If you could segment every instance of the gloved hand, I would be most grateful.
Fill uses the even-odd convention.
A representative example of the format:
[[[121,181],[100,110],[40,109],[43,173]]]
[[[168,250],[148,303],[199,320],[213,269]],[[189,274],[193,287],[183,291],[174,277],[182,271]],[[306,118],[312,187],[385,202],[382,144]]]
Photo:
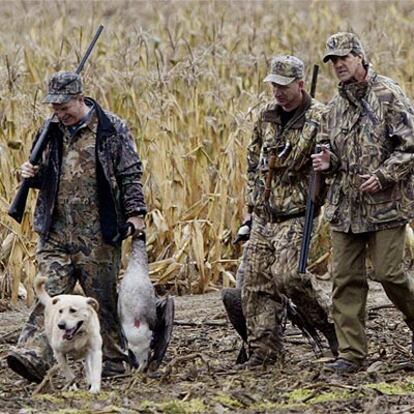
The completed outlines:
[[[125,222],[127,223],[120,227],[119,233],[116,237],[112,238],[114,243],[119,243],[126,238],[135,234],[136,230],[134,226],[131,222]]]

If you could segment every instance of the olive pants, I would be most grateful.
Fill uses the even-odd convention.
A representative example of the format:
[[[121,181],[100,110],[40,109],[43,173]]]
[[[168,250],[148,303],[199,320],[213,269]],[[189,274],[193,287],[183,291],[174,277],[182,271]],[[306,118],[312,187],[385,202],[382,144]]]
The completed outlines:
[[[388,297],[399,310],[404,314],[407,325],[414,331],[414,279],[403,270],[403,260],[405,244],[405,226],[380,231],[357,234],[332,231],[331,236],[333,255],[333,300],[332,315],[339,344],[339,357],[355,362],[361,363],[367,355],[367,340],[365,330],[365,313],[368,289],[365,259],[368,251],[374,268],[375,280],[381,283]]]

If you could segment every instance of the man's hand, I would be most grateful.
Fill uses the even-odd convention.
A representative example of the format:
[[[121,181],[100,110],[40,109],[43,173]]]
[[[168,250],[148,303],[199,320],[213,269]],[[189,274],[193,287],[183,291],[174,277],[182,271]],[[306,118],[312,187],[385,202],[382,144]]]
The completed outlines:
[[[370,193],[374,193],[378,192],[381,188],[380,182],[378,177],[374,175],[365,174],[363,175],[359,175],[360,178],[364,180],[364,181],[359,188],[362,192]]]
[[[312,164],[314,171],[326,171],[329,169],[330,165],[330,153],[327,147],[323,145],[321,147],[321,152],[317,153],[311,155],[312,160]]]
[[[36,166],[32,165],[29,161],[25,161],[27,162],[23,163],[20,169],[22,178],[26,179],[34,177],[38,172],[39,170],[39,166]]]
[[[119,243],[123,240],[142,231],[145,236],[145,222],[143,216],[133,216],[128,218],[125,224],[120,227],[118,235],[114,237],[112,241],[115,243]]]

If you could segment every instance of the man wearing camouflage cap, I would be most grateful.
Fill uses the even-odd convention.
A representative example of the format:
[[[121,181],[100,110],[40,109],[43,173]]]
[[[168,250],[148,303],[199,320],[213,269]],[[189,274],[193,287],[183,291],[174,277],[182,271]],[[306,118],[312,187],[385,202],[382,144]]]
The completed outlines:
[[[388,297],[403,314],[410,329],[414,331],[414,300],[413,279],[404,271],[402,266],[405,240],[405,227],[414,214],[413,204],[414,192],[413,182],[414,152],[414,116],[412,104],[396,82],[384,76],[378,75],[369,65],[361,43],[354,33],[336,33],[328,39],[323,60],[331,63],[339,81],[337,94],[331,102],[324,124],[321,140],[329,142],[330,148],[312,156],[314,169],[331,174],[331,185],[327,196],[326,217],[330,223],[333,254],[333,316],[339,344],[339,356],[336,361],[327,365],[326,369],[339,373],[350,373],[361,368],[367,355],[367,342],[365,330],[365,311],[368,288],[365,261],[368,253],[374,267],[375,279],[382,284]]]
[[[81,79],[78,74],[71,72],[59,72],[52,76],[48,84],[48,93],[43,102],[52,105],[54,116],[48,131],[47,144],[40,166],[34,166],[27,161],[21,166],[22,176],[29,180],[31,187],[39,189],[34,221],[34,230],[40,235],[36,254],[39,275],[48,277],[46,288],[51,296],[72,292],[76,282],[80,283],[86,295],[96,298],[100,305],[99,314],[103,339],[103,377],[123,373],[123,354],[120,347],[120,332],[116,304],[116,286],[120,260],[121,240],[134,230],[143,230],[146,211],[141,182],[142,166],[136,152],[135,145],[125,122],[112,113],[106,111],[93,99],[84,97]],[[52,362],[50,349],[41,332],[43,306],[38,303],[30,315],[29,319],[20,336],[17,348],[8,355],[7,360],[9,367],[22,376],[33,382],[40,382]]]
[[[283,353],[282,334],[282,323],[287,295],[311,324],[326,336],[335,354],[337,345],[333,324],[329,323],[327,313],[327,300],[314,286],[310,274],[302,275],[298,273],[299,254],[303,231],[309,176],[311,165],[310,159],[324,106],[312,98],[304,89],[303,73],[304,67],[303,62],[294,56],[277,56],[272,60],[270,74],[263,80],[271,84],[274,99],[262,108],[255,123],[251,142],[248,148],[248,180],[246,192],[247,219],[252,218],[251,234],[243,256],[242,308],[247,324],[248,360],[244,366],[253,367],[277,361]]]

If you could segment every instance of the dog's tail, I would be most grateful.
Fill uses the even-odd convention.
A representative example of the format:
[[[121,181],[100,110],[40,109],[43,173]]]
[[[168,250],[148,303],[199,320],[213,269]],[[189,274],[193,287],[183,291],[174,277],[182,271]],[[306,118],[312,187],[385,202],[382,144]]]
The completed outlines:
[[[40,302],[45,306],[46,306],[51,302],[51,298],[46,291],[45,286],[47,279],[48,278],[42,277],[36,277],[36,278],[34,282],[34,289],[37,296]]]

